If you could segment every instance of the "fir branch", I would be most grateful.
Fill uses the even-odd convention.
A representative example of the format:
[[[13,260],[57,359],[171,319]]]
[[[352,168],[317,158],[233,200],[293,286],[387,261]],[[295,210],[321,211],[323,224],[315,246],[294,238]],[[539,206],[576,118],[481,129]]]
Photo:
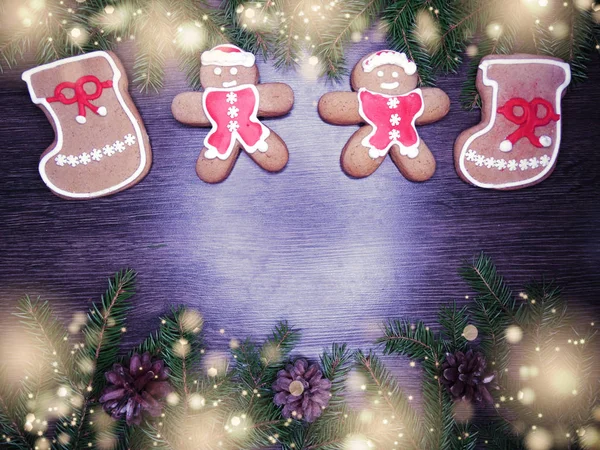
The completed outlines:
[[[19,420],[15,412],[15,396],[10,385],[6,382],[7,376],[4,368],[0,367],[0,393],[0,434],[4,440],[3,444],[10,448],[14,448],[20,450],[28,450],[31,448],[24,431],[18,424]]]
[[[105,384],[104,373],[110,369],[116,358],[121,341],[122,329],[126,323],[126,316],[131,307],[129,300],[134,294],[136,273],[131,270],[125,270],[115,274],[113,278],[108,280],[108,287],[99,304],[93,304],[88,314],[88,320],[82,331],[85,338],[85,344],[77,359],[80,365],[89,365],[93,371],[84,381],[91,390],[89,395],[94,397],[99,395]]]
[[[61,449],[78,449],[95,440],[96,436],[95,430],[90,426],[90,410],[101,406],[95,402],[105,384],[104,373],[111,367],[115,360],[121,340],[122,328],[125,323],[126,315],[131,306],[128,301],[134,293],[135,272],[131,270],[125,270],[115,274],[113,278],[108,280],[108,289],[101,298],[100,305],[93,304],[90,309],[86,325],[82,331],[85,337],[85,344],[77,359],[78,365],[83,368],[87,366],[87,370],[82,370],[81,382],[85,388],[82,392],[77,391],[82,398],[82,402],[69,417],[59,421],[57,428],[69,439],[59,445]]]
[[[339,3],[339,8],[330,20],[329,25],[322,35],[322,40],[315,50],[314,55],[318,57],[320,61],[322,69],[322,74],[335,81],[339,81],[343,76],[347,74],[346,62],[344,56],[344,46],[350,39],[353,32],[362,32],[369,27],[379,15],[386,5],[386,0],[349,0]]]
[[[521,309],[516,303],[511,291],[505,283],[502,277],[498,275],[495,266],[490,258],[482,253],[473,263],[467,264],[460,269],[460,274],[465,281],[477,292],[479,300],[490,307],[495,305],[500,308],[505,316],[513,323],[520,325],[521,321],[520,319]]]
[[[446,338],[446,351],[450,352],[463,351],[467,348],[467,340],[463,337],[463,332],[468,323],[468,308],[465,306],[459,309],[455,302],[450,306],[442,306],[438,314],[438,318]]]
[[[506,327],[508,323],[499,308],[495,305],[489,305],[484,301],[475,298],[474,306],[470,307],[470,312],[483,338],[480,343],[480,347],[486,358],[487,362],[497,368],[499,377],[503,377],[504,369],[508,367],[510,353],[508,345],[505,338]]]
[[[344,392],[348,376],[352,367],[351,363],[353,359],[353,353],[349,351],[346,344],[333,344],[330,352],[324,352],[320,359],[324,377],[330,380],[332,384],[331,389],[331,397],[327,410],[338,410],[344,406],[343,392]]]
[[[568,24],[568,33],[565,39],[555,39],[552,54],[570,63],[572,79],[575,83],[581,83],[587,79],[587,65],[590,60],[590,55],[594,47],[594,31],[595,23],[592,14],[592,10],[581,8],[572,2],[568,2],[568,6],[562,9],[564,14],[558,18]]]
[[[193,319],[191,326],[186,318],[189,313],[187,309],[181,307],[173,311],[171,316],[163,318],[159,336],[160,341],[161,355],[166,365],[170,370],[170,379],[171,383],[181,395],[181,403],[186,414],[195,378],[193,369],[200,359],[200,351],[202,344],[199,325]]]
[[[58,381],[68,385],[73,389],[77,389],[77,375],[73,365],[68,344],[68,335],[67,331],[59,321],[55,318],[52,310],[46,301],[42,302],[39,298],[33,302],[29,296],[25,296],[19,303],[18,308],[19,312],[15,314],[19,318],[26,329],[36,340],[42,352],[43,357],[48,367],[52,367]]]
[[[277,6],[275,1],[269,0],[253,8],[258,26],[253,28],[244,26],[241,16],[248,4],[243,0],[223,0],[221,7],[223,9],[227,24],[233,28],[231,38],[234,43],[245,50],[257,54],[261,54],[266,60],[275,41],[275,32],[278,28],[277,24],[268,21],[268,26],[266,27],[261,23],[266,16],[275,10]]]
[[[454,427],[453,432],[449,446],[448,445],[449,450],[475,450],[477,446],[479,439],[479,434],[470,424],[466,423],[467,424],[455,424]]]
[[[384,346],[384,352],[387,354],[395,353],[407,356],[414,359],[434,358],[439,352],[440,347],[432,332],[420,321],[415,324],[412,324],[405,320],[395,319],[397,320],[391,320],[384,325],[384,336],[376,340],[376,343]]]
[[[389,410],[401,423],[401,429],[406,437],[408,448],[419,449],[424,448],[423,442],[425,431],[419,418],[410,405],[408,400],[396,382],[377,356],[372,353],[365,354],[359,350],[356,354],[356,361],[358,370],[365,375],[368,381],[367,388],[371,390],[372,395],[376,395],[385,408]],[[373,436],[374,441],[382,438],[379,436]]]
[[[431,57],[423,47],[415,35],[416,20],[420,5],[418,0],[406,0],[393,3],[385,9],[382,18],[387,23],[388,36],[388,40],[393,49],[406,53],[409,59],[416,63],[418,70],[419,84],[423,86],[433,85],[434,79],[434,69],[431,63]]]
[[[455,74],[462,60],[462,53],[465,49],[471,37],[475,34],[480,17],[484,9],[489,7],[489,3],[481,0],[466,0],[454,2],[446,2],[439,15],[441,26],[441,33],[437,47],[431,56],[433,66],[446,73],[450,72]]]

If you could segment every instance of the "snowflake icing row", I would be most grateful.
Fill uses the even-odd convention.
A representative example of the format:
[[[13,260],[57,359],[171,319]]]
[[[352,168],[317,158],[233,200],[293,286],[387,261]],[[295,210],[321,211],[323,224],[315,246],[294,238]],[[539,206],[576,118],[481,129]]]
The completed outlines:
[[[130,133],[123,137],[123,141],[117,140],[113,145],[106,145],[100,149],[95,148],[89,152],[84,152],[79,155],[68,155],[68,156],[61,154],[57,155],[55,159],[56,164],[61,167],[67,165],[74,167],[81,165],[87,165],[93,161],[98,162],[105,157],[109,157],[114,155],[117,153],[121,153],[125,150],[127,146],[132,147],[136,142],[136,137]]]
[[[537,169],[540,167],[547,167],[550,163],[550,158],[548,155],[544,155],[538,158],[536,157],[518,160],[514,159],[509,160],[501,159],[496,159],[492,157],[486,157],[477,153],[475,150],[469,149],[466,154],[466,160],[472,162],[477,166],[481,167],[485,166],[486,168],[491,169],[515,171],[518,169],[522,171]]]

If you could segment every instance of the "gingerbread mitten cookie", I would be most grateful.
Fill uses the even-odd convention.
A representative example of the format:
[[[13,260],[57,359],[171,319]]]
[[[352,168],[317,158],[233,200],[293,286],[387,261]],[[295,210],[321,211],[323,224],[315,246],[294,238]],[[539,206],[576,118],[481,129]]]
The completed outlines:
[[[294,100],[293,92],[288,85],[281,83],[258,84],[259,74],[253,54],[244,51],[235,46],[227,44],[218,46],[202,54],[201,61],[200,78],[204,91],[179,94],[173,101],[172,110],[175,119],[187,125],[212,128],[204,139],[204,147],[197,162],[196,171],[200,179],[209,183],[219,183],[229,176],[242,147],[259,166],[270,172],[277,172],[284,168],[288,160],[288,148],[280,137],[260,121],[258,117],[265,118],[283,116],[291,110]]]
[[[39,167],[40,175],[47,186],[58,196],[69,199],[87,199],[104,196],[126,189],[140,181],[149,171],[151,164],[151,152],[148,137],[141,119],[128,91],[128,81],[123,67],[117,57],[111,52],[99,51],[64,59],[28,70],[21,76],[27,83],[30,95],[34,103],[40,106],[51,121],[55,130],[55,141],[42,155]]]
[[[482,122],[459,136],[455,144],[454,153],[456,170],[461,178],[467,182],[479,187],[504,190],[517,189],[536,184],[548,177],[555,167],[561,141],[561,99],[570,81],[570,66],[558,59],[531,55],[494,55],[482,59],[477,78],[477,87],[482,99]]]
[[[435,159],[425,143],[419,137],[416,126],[438,121],[448,113],[450,105],[449,97],[441,89],[429,88],[418,89],[417,69],[415,63],[409,60],[405,54],[389,50],[384,50],[369,55],[362,59],[353,70],[351,77],[351,85],[356,92],[334,92],[325,94],[319,101],[318,109],[320,115],[326,122],[338,125],[352,125],[365,124],[350,139],[342,151],[341,166],[348,175],[358,178],[366,177],[375,171],[381,164],[388,153],[402,174],[411,181],[425,181],[433,176],[435,169]]]

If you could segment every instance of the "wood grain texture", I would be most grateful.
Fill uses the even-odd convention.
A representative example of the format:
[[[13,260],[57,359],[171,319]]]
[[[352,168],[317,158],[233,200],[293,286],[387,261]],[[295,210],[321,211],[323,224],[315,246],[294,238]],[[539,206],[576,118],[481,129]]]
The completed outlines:
[[[555,173],[542,184],[516,192],[498,192],[479,189],[462,182],[454,171],[452,144],[461,131],[479,122],[479,112],[464,112],[459,105],[460,88],[466,74],[466,64],[459,74],[440,78],[438,84],[452,99],[450,114],[438,123],[418,128],[437,160],[437,173],[422,185],[405,180],[388,157],[372,176],[359,180],[349,178],[340,170],[339,157],[343,146],[358,127],[329,126],[318,117],[316,104],[325,91],[350,90],[349,83],[338,86],[304,78],[298,73],[279,73],[268,63],[259,61],[262,82],[286,82],[295,92],[295,107],[286,117],[264,121],[289,144],[290,162],[281,174],[269,174],[261,169],[243,153],[228,179],[219,185],[207,185],[197,178],[194,167],[208,129],[184,126],[173,118],[170,105],[176,94],[190,90],[175,63],[167,70],[166,88],[157,95],[132,94],[150,135],[154,158],[152,171],[139,185],[112,197],[75,203],[56,198],[42,183],[37,170],[38,157],[53,139],[52,127],[29,98],[20,74],[26,65],[0,75],[0,323],[6,332],[17,299],[25,293],[50,300],[65,322],[104,292],[107,277],[124,266],[139,272],[139,285],[125,343],[137,343],[158,325],[157,315],[166,313],[172,304],[183,304],[199,309],[206,319],[207,342],[212,349],[225,350],[230,338],[264,337],[278,319],[288,319],[305,331],[299,351],[312,358],[332,341],[346,341],[354,347],[366,347],[378,336],[381,320],[394,315],[421,319],[435,326],[439,304],[455,300],[461,302],[470,291],[456,273],[460,263],[483,250],[492,256],[508,281],[517,289],[533,277],[555,277],[564,287],[572,309],[585,322],[598,317],[600,281],[600,160],[597,153],[600,140],[600,66],[595,56],[588,82],[569,91],[564,100],[564,140]],[[348,54],[350,64],[382,45],[370,41],[353,45]],[[400,382],[415,394],[418,390],[418,377],[403,364]],[[131,75],[133,56],[125,46],[117,51]]]

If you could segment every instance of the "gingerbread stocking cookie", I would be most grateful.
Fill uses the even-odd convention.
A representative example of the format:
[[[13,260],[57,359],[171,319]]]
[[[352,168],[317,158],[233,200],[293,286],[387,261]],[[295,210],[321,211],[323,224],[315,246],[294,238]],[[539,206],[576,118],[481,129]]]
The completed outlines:
[[[477,87],[482,99],[482,123],[462,133],[456,141],[454,152],[456,169],[460,177],[467,182],[483,188],[506,190],[517,189],[536,184],[548,177],[555,167],[561,141],[561,100],[570,81],[570,66],[558,59],[531,55],[494,55],[482,59],[477,78]]]
[[[28,70],[21,76],[27,83],[32,101],[41,107],[55,128],[55,141],[42,155],[39,167],[40,175],[47,186],[58,196],[69,199],[87,199],[104,196],[123,190],[139,182],[149,171],[151,164],[151,152],[148,137],[138,112],[128,93],[128,81],[123,67],[117,57],[111,52],[99,51],[64,59]]]
[[[244,51],[235,46],[227,44],[218,46],[202,54],[201,58],[200,81],[205,91],[183,93],[176,96],[172,105],[172,112],[176,120],[188,125],[211,128],[204,140],[204,147],[197,162],[196,171],[200,179],[209,183],[218,183],[226,179],[233,167],[242,147],[258,165],[269,172],[277,172],[284,168],[288,160],[288,148],[280,137],[260,121],[258,117],[268,118],[282,116],[290,111],[294,102],[293,92],[288,85],[281,83],[258,84],[259,74],[253,54]]]
[[[350,139],[342,151],[341,166],[348,175],[358,178],[369,176],[380,166],[388,153],[402,174],[411,181],[424,181],[432,177],[435,171],[435,159],[425,143],[419,137],[416,126],[432,123],[441,119],[448,113],[450,105],[449,97],[441,90],[434,88],[417,89],[418,80],[415,63],[408,60],[405,54],[389,50],[384,50],[366,56],[356,65],[351,75],[351,85],[356,92],[334,92],[325,94],[319,101],[318,111],[324,121],[337,125],[352,125],[365,124]]]

